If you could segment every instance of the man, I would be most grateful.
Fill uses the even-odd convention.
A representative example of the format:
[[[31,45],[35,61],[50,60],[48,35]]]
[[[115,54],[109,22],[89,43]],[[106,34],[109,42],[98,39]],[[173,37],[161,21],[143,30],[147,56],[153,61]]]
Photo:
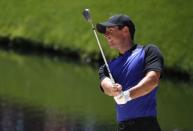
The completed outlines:
[[[143,46],[138,44],[134,44],[135,25],[131,20],[129,16],[125,15],[116,15],[111,17],[105,22],[96,24],[96,28],[98,32],[103,34],[107,41],[110,47],[115,49],[119,52],[119,56],[108,63],[111,71],[116,83],[112,83],[109,77],[108,72],[104,64],[99,68],[99,75],[101,82],[101,88],[107,96],[113,96],[116,102],[116,107],[118,126],[118,131],[161,131],[161,130],[157,121],[156,100],[157,87],[158,87],[161,74],[163,67],[163,58],[159,48],[154,45],[149,45]]]

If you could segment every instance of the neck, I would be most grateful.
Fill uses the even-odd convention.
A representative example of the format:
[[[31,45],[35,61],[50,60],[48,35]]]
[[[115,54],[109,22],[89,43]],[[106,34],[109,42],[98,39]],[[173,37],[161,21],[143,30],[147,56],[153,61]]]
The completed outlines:
[[[119,50],[120,54],[124,54],[126,52],[130,49],[131,49],[133,45],[132,41],[128,41],[124,43],[120,46]]]

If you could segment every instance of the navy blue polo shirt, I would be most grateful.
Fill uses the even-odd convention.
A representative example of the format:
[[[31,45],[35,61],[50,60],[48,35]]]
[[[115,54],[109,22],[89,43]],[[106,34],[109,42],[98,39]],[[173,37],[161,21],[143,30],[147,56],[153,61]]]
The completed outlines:
[[[145,46],[139,45],[134,45],[132,48],[123,54],[109,62],[108,62],[111,72],[116,83],[118,83],[122,85],[124,91],[138,84],[144,77],[147,72],[152,71],[158,71],[162,72],[163,68],[163,58],[159,48],[154,45],[149,45]],[[134,99],[130,101],[125,104],[121,105],[116,104],[117,119],[118,121],[122,121],[135,118],[150,116],[156,116],[157,112],[156,111],[156,98],[157,88],[155,88],[148,94],[144,96]],[[104,64],[103,66],[100,67],[99,72],[99,76],[101,81],[106,77],[108,77],[108,73],[106,68]]]

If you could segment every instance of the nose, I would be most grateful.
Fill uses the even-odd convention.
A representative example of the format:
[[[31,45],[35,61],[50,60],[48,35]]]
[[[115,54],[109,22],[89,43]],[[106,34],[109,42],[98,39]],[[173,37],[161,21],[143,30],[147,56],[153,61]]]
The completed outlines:
[[[108,35],[103,36],[105,37],[108,42],[109,43],[113,42],[112,41],[111,37]]]
[[[106,40],[110,43],[111,41],[111,37],[109,35],[105,35]]]
[[[104,36],[106,39],[110,39],[110,35],[106,34],[104,34]]]

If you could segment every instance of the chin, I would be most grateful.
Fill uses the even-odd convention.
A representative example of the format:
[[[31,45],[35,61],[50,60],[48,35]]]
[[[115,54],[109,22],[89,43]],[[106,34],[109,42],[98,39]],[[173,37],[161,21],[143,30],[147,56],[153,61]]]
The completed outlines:
[[[111,50],[112,49],[116,48],[114,46],[110,46]]]
[[[115,48],[115,45],[111,44],[109,44],[110,49],[111,48]]]
[[[110,45],[110,48],[112,49],[116,49],[118,48],[114,45]]]

